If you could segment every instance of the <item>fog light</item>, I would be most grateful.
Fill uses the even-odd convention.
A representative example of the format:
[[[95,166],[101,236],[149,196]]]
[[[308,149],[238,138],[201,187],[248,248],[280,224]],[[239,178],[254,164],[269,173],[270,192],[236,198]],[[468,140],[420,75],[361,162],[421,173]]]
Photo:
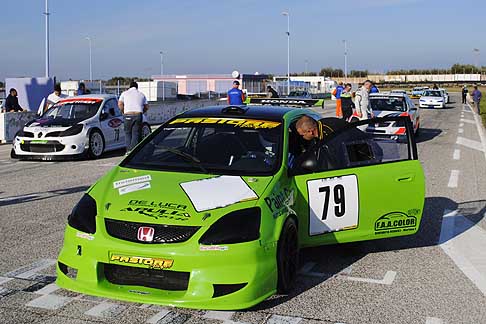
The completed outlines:
[[[77,270],[78,269],[72,268],[60,262],[58,262],[59,269],[60,269],[62,273],[66,275],[68,277],[75,280],[77,276]]]
[[[72,145],[71,147],[74,151],[77,147],[76,145]]]

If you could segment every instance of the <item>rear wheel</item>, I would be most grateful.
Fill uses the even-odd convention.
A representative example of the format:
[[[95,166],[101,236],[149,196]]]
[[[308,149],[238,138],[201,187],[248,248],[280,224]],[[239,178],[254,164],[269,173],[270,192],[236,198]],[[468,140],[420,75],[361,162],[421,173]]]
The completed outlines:
[[[100,157],[103,153],[105,144],[103,136],[100,131],[96,130],[95,130],[93,131],[92,131],[89,137],[88,146],[88,156],[91,158],[96,159]]]
[[[286,294],[290,292],[294,284],[297,274],[299,262],[298,232],[296,223],[293,218],[288,218],[285,222],[278,242],[277,251],[277,259],[278,275],[277,292],[280,294]]]

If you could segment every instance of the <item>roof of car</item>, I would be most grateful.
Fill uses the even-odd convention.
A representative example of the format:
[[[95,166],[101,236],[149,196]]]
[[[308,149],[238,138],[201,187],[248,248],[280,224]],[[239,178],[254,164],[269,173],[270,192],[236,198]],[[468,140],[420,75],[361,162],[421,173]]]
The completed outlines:
[[[190,110],[182,114],[182,116],[187,117],[229,117],[238,118],[238,117],[272,120],[282,120],[284,115],[297,109],[300,110],[302,109],[288,107],[274,106],[245,105],[235,106],[222,105],[220,106],[215,106],[203,107]]]
[[[111,94],[88,94],[84,95],[80,95],[64,98],[60,101],[66,100],[79,99],[100,99],[104,100],[112,98],[116,98],[116,96]]]
[[[383,92],[381,93],[373,93],[369,94],[369,96],[370,98],[375,97],[403,97],[401,98],[408,96],[406,93],[396,92]]]

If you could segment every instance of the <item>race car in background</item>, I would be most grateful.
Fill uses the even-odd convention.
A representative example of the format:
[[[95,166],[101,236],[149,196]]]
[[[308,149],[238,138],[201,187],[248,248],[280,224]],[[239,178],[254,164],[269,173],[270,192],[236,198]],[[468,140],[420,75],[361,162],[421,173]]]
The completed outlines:
[[[417,99],[421,97],[424,91],[429,89],[429,87],[414,87],[412,90],[410,98],[415,99]]]
[[[408,117],[385,117],[348,124],[326,139],[318,155],[302,149],[295,123],[304,115],[319,121],[321,116],[311,110],[269,106],[218,106],[193,109],[172,118],[146,138],[117,166],[96,182],[84,195],[68,217],[62,249],[57,260],[57,285],[63,288],[91,295],[143,303],[203,309],[247,309],[276,293],[286,294],[290,293],[298,275],[300,248],[387,238],[416,234],[420,226],[425,196],[424,176],[413,135],[400,142],[360,131],[359,127],[371,122],[402,121],[410,135],[412,127]]]
[[[422,108],[445,108],[446,103],[446,99],[443,91],[439,90],[425,90],[419,101],[419,107]]]
[[[374,117],[392,117],[405,116],[410,118],[413,126],[414,133],[418,134],[420,126],[420,112],[409,97],[405,94],[401,93],[378,93],[369,95],[369,103]],[[405,134],[406,130],[405,124],[400,120],[398,121],[388,121],[370,124],[366,130],[367,132],[378,133],[389,135],[401,135]]]
[[[444,98],[446,104],[449,104],[450,100],[450,97],[446,89],[440,88],[438,89],[441,91],[442,91]]]
[[[116,95],[105,95],[87,95],[72,97],[59,101],[39,117],[29,122],[15,136],[11,153],[11,158],[49,160],[78,158],[82,157],[99,158],[104,152],[126,148],[123,115],[119,109]],[[143,137],[151,133],[150,127],[144,115],[143,128]]]

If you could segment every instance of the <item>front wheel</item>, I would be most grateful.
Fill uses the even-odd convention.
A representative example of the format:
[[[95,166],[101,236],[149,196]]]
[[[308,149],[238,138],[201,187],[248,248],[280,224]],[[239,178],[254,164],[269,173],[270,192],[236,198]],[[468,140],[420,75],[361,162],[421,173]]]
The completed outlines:
[[[277,292],[280,294],[288,294],[292,289],[296,279],[299,262],[299,255],[298,236],[297,225],[293,218],[288,218],[285,222],[278,242],[277,251],[277,259],[278,275]]]
[[[93,130],[89,136],[88,145],[88,156],[91,158],[96,159],[100,157],[103,153],[105,144],[103,136],[100,131],[96,130]]]

